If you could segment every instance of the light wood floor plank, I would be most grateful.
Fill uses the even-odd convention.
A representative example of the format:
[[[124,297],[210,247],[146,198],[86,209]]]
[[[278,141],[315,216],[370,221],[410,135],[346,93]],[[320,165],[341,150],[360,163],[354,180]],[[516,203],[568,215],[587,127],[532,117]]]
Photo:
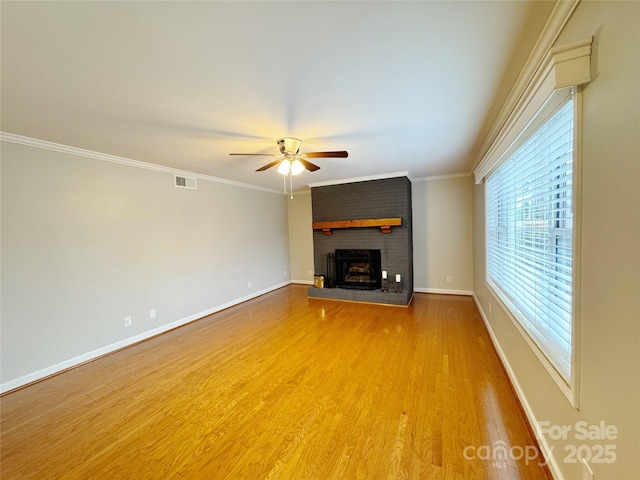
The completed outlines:
[[[293,285],[271,293],[7,395],[1,397],[1,475],[8,479],[288,479],[533,479],[551,479],[548,470],[536,462],[508,458],[501,463],[489,458],[465,458],[465,447],[490,449],[496,446],[538,448],[471,298],[418,293],[408,308],[332,301],[306,297],[306,287]]]

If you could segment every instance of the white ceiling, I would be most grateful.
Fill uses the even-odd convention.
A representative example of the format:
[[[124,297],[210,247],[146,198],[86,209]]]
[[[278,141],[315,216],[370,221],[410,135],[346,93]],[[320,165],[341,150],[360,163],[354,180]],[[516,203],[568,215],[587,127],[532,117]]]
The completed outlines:
[[[1,2],[2,100],[1,131],[275,189],[282,187],[282,179],[274,169],[259,173],[254,170],[269,161],[269,157],[235,157],[230,152],[278,153],[276,138],[289,135],[304,140],[300,151],[348,150],[349,159],[313,159],[322,169],[295,177],[295,189],[311,183],[405,171],[415,178],[470,172],[482,134],[496,113],[496,104],[510,89],[504,78],[514,79],[553,4],[537,1],[295,2]]]

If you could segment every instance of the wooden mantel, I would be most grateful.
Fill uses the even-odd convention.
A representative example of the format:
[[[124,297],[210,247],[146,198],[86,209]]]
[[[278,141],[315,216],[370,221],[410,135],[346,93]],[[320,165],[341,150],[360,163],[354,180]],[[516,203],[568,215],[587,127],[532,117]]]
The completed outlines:
[[[316,222],[312,223],[312,228],[315,230],[321,230],[326,235],[332,235],[332,229],[356,228],[371,227],[379,227],[382,233],[391,233],[391,226],[402,226],[402,219],[398,217],[392,218],[369,219],[355,220],[332,221],[326,222]]]

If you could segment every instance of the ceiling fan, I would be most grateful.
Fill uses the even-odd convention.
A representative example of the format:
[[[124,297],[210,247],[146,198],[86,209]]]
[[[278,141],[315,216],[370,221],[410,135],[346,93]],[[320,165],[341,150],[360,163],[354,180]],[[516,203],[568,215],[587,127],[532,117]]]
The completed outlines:
[[[239,155],[270,156],[277,157],[277,159],[257,169],[256,171],[263,171],[279,164],[278,172],[285,175],[296,175],[300,173],[305,169],[312,172],[321,168],[308,160],[308,158],[346,158],[349,153],[345,151],[315,152],[299,153],[300,146],[302,141],[298,139],[290,137],[285,137],[278,140],[277,141],[281,154],[261,154],[239,153],[232,153],[229,155]]]

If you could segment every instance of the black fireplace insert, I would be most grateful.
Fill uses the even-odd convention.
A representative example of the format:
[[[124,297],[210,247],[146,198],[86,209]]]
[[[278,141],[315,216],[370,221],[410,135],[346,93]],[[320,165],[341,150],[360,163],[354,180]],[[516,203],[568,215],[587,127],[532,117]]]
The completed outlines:
[[[381,250],[351,249],[337,249],[335,252],[337,286],[341,288],[347,288],[367,290],[375,290],[381,288]]]

